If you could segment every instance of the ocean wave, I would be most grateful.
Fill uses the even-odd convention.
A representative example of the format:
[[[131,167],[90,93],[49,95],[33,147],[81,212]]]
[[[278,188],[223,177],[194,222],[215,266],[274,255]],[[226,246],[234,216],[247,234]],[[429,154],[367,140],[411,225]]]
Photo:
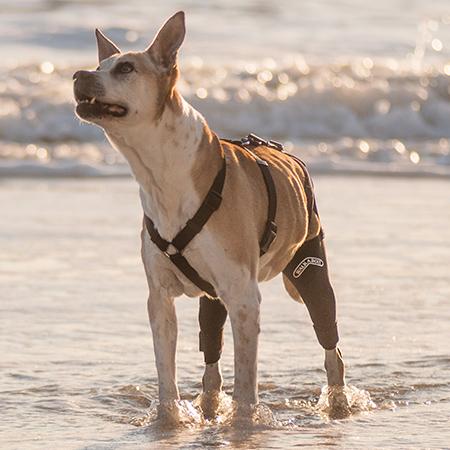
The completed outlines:
[[[378,64],[367,58],[344,64],[312,66],[300,58],[281,68],[271,61],[261,65],[249,64],[242,68],[227,71],[223,68],[214,69],[208,68],[188,71],[184,86],[189,98],[206,116],[217,129],[229,134],[244,134],[250,129],[280,139],[337,139],[342,137],[388,139],[431,139],[450,137],[450,65],[439,68],[433,66],[420,70],[414,70],[408,65],[402,66],[393,60]]]
[[[369,141],[346,138],[333,142],[308,143],[300,148],[287,141],[286,149],[304,160],[313,174],[336,174],[357,175],[419,177],[450,178],[450,156],[448,152],[448,140],[428,142],[421,146],[422,157],[413,149],[420,147],[412,146],[410,150],[399,140],[382,141]],[[25,146],[15,143],[0,143],[0,176],[22,177],[131,177],[131,171],[121,155],[113,150],[106,144],[81,144],[77,143],[30,145]]]
[[[210,65],[197,58],[185,61],[182,67],[181,92],[207,119],[214,130],[224,137],[240,137],[251,132],[286,142],[288,147],[304,147],[303,154],[320,171],[359,171],[438,174],[446,176],[449,167],[450,109],[450,65],[445,63],[418,67],[411,61],[375,60],[367,58],[325,65],[310,64],[300,57],[293,57],[283,63],[267,60],[258,63]],[[107,173],[124,163],[106,143],[102,132],[97,127],[81,123],[74,115],[71,75],[75,67],[54,66],[50,61],[37,65],[32,64],[4,69],[0,74],[0,173],[48,172],[52,163],[56,172],[64,173],[60,166],[66,164],[68,157],[76,165],[105,168]]]

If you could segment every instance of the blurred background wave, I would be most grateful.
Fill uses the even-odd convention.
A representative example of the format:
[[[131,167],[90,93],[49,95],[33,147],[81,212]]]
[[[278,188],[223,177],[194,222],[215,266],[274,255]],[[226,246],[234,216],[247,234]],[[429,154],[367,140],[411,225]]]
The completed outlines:
[[[188,34],[181,55],[182,78],[180,88],[185,97],[204,114],[214,130],[224,137],[240,137],[250,132],[283,141],[288,149],[302,156],[316,172],[375,173],[381,174],[450,176],[450,13],[447,0],[380,0],[376,2],[357,0],[308,0],[299,2],[255,0],[164,1],[130,0],[35,0],[25,1],[2,0],[0,13],[0,175],[59,176],[120,176],[130,174],[124,160],[106,142],[101,131],[74,118],[71,75],[76,69],[96,66],[96,51],[93,29],[99,26],[124,50],[145,48],[165,19],[179,9],[186,10]]]

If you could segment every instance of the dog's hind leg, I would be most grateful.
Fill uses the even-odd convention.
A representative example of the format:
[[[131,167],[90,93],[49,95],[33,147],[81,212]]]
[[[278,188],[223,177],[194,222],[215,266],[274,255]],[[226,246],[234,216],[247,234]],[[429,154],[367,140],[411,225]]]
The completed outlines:
[[[293,298],[297,300],[301,298],[306,305],[312,320],[317,337],[319,342],[325,350],[325,367],[329,386],[345,386],[345,380],[344,365],[341,353],[337,347],[338,339],[338,330],[336,320],[336,305],[334,292],[329,279],[327,263],[323,237],[320,235],[306,242],[301,246],[283,272],[286,288]],[[294,287],[297,292],[292,292]]]

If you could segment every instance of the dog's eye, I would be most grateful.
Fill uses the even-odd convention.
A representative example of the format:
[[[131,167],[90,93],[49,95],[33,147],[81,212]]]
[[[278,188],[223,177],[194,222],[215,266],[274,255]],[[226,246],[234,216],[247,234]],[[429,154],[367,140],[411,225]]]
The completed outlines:
[[[127,62],[122,63],[118,64],[117,69],[116,67],[117,72],[122,73],[129,73],[133,71],[134,71],[134,67],[131,63]]]

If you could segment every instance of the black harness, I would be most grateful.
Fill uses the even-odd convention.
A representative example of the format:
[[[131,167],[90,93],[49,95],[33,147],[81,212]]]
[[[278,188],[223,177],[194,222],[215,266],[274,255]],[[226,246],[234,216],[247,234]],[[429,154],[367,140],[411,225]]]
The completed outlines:
[[[161,237],[153,222],[148,216],[144,214],[145,225],[151,240],[176,267],[195,285],[211,297],[216,298],[217,294],[215,289],[211,283],[201,277],[182,254],[185,248],[202,229],[214,212],[219,208],[222,201],[222,195],[226,174],[226,160],[224,155],[222,167],[216,176],[208,193],[196,213],[170,242]],[[266,186],[268,198],[268,211],[266,225],[260,243],[260,256],[267,252],[277,233],[277,226],[275,222],[277,203],[277,199],[275,185],[267,162],[263,160],[253,153],[252,149],[262,145],[283,151],[283,145],[274,141],[266,141],[250,133],[246,138],[237,141],[223,139],[223,141],[238,145],[245,149],[253,155],[261,171]]]
[[[281,151],[284,149],[282,144],[275,141],[266,141],[253,134],[249,134],[248,136],[239,140],[232,140],[222,139],[223,141],[228,142],[241,147],[248,151],[255,159],[261,171],[266,187],[268,199],[268,211],[266,224],[264,232],[259,244],[260,246],[260,256],[266,253],[276,237],[277,231],[277,226],[275,221],[277,206],[277,198],[275,186],[268,164],[266,161],[258,157],[252,150],[254,148],[260,146],[264,146]]]

